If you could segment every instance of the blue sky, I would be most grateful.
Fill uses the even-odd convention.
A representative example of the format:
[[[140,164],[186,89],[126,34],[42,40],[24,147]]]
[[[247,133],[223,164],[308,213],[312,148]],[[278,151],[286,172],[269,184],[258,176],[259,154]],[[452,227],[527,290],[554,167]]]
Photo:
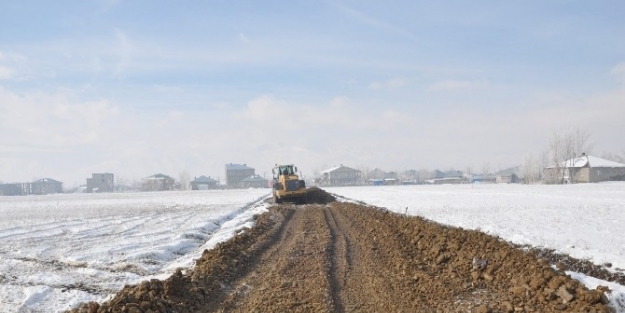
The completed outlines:
[[[526,155],[542,153],[553,130],[565,127],[585,127],[592,135],[595,155],[604,152],[625,153],[625,143],[622,139],[625,96],[625,6],[622,1],[470,1],[181,1],[5,1],[0,8],[0,181],[24,181],[49,176],[70,186],[82,183],[93,172],[114,172],[117,177],[136,179],[160,172],[176,177],[185,170],[192,176],[224,176],[224,163],[247,163],[263,175],[277,162],[296,163],[307,175],[341,163],[355,168],[410,169],[481,169],[485,163],[493,170],[519,165]]]

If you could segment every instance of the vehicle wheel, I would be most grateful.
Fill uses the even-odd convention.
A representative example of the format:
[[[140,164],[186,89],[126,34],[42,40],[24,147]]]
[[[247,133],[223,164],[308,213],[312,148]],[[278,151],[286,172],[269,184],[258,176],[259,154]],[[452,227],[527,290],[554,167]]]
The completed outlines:
[[[307,203],[307,199],[306,195],[303,196],[298,199],[298,204],[303,205]]]
[[[275,193],[273,193],[273,203],[276,204],[280,203],[280,199],[277,197]]]

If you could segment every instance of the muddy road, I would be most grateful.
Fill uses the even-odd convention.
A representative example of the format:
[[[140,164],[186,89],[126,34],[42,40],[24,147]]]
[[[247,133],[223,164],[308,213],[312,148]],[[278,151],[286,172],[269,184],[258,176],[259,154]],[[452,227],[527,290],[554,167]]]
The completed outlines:
[[[205,251],[193,270],[184,273],[180,271],[165,281],[153,280],[127,287],[106,303],[87,303],[72,312],[609,312],[605,288],[590,290],[551,267],[548,261],[539,258],[531,251],[524,251],[498,239],[479,232],[447,227],[416,217],[407,217],[379,209],[352,203],[332,202],[331,196],[315,190],[314,202],[321,203],[298,206],[287,204],[272,206],[269,212],[257,217],[256,226],[209,251]]]

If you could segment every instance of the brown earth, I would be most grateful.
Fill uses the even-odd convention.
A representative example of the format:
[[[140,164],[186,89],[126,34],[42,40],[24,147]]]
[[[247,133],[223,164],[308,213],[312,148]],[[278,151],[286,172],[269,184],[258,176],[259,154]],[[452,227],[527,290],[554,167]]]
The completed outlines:
[[[538,257],[536,251],[519,249],[497,238],[478,232],[443,226],[417,217],[408,217],[377,208],[351,203],[333,202],[333,197],[319,189],[312,189],[307,201],[318,203],[299,206],[289,204],[272,206],[268,213],[258,216],[254,227],[209,251],[205,251],[192,270],[185,273],[179,271],[165,281],[153,280],[125,288],[112,299],[102,304],[88,303],[70,312],[584,312],[612,312],[607,305],[606,289],[589,290],[560,271],[552,269],[548,260]]]

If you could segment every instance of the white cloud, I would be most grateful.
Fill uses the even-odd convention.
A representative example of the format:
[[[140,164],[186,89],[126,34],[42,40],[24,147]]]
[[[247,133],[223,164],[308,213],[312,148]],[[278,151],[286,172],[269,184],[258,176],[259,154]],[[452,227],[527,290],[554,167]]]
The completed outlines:
[[[23,72],[19,69],[23,68],[23,67],[27,60],[27,58],[19,54],[13,53],[7,53],[0,51],[0,80],[19,80],[24,78],[19,76],[19,72]]]
[[[15,71],[12,69],[5,66],[0,65],[0,80],[8,80],[13,78],[14,76]]]
[[[386,22],[376,18],[370,16],[350,7],[337,3],[331,3],[336,7],[348,15],[353,17],[360,22],[367,25],[377,28],[389,30],[396,33],[415,39],[417,38],[414,34],[407,30],[403,28],[392,25]]]
[[[185,112],[184,112],[180,110],[170,110],[168,113],[168,117],[171,119],[181,119],[185,117]]]
[[[238,162],[250,164],[261,174],[277,162],[295,163],[306,172],[342,163],[354,167],[362,165],[398,170],[409,168],[477,167],[488,161],[493,167],[515,165],[528,152],[540,152],[552,127],[569,123],[588,128],[598,140],[615,148],[604,148],[598,143],[598,149],[620,151],[625,147],[618,146],[619,118],[625,115],[625,89],[613,90],[582,99],[552,92],[518,100],[519,110],[496,110],[476,112],[469,107],[461,107],[455,112],[424,112],[423,107],[417,104],[402,107],[377,105],[341,95],[318,103],[298,103],[269,94],[252,98],[243,106],[233,103],[219,103],[190,111],[181,106],[174,109],[130,109],[106,99],[91,101],[79,100],[72,90],[24,95],[0,89],[0,156],[0,164],[12,164],[3,180],[26,180],[38,175],[46,175],[64,181],[82,180],[94,171],[110,171],[121,177],[143,177],[159,172],[175,176],[184,169],[193,175],[218,175],[223,173],[223,163]]]
[[[158,85],[154,85],[153,88],[156,92],[161,93],[180,93],[184,91],[184,90],[181,86],[173,85],[168,85],[156,84]]]
[[[99,0],[100,6],[102,11],[108,11],[117,6],[123,1],[121,0]]]
[[[7,53],[0,51],[0,62],[6,62],[19,63],[28,60],[28,58],[23,55],[16,53],[9,52]]]
[[[388,126],[392,128],[394,128],[403,124],[409,121],[410,117],[405,114],[404,112],[396,110],[385,110],[381,115],[383,124]]]
[[[407,80],[400,78],[396,78],[383,82],[374,82],[369,85],[370,88],[374,90],[378,90],[395,89],[400,88],[407,85],[408,84]]]
[[[621,82],[625,83],[625,62],[621,62],[614,67],[612,68],[611,73],[616,76],[621,80]]]
[[[445,80],[434,83],[427,88],[428,91],[436,92],[447,91],[473,91],[488,88],[490,84],[488,81],[484,80],[475,81],[471,80]]]
[[[56,104],[55,111],[54,110],[55,116],[61,119],[77,121],[87,121],[90,123],[96,123],[119,114],[119,109],[115,106],[105,100],[95,101],[89,101],[82,103],[75,103],[71,104],[65,101]]]
[[[330,105],[337,108],[349,105],[353,102],[352,101],[349,97],[343,96],[336,96],[338,97],[334,97],[330,102]]]
[[[116,48],[116,52],[118,59],[114,69],[114,74],[117,76],[122,75],[126,71],[129,64],[130,64],[131,58],[134,52],[134,48],[131,42],[126,33],[119,29],[115,29],[115,35],[117,43]]]
[[[251,42],[251,40],[243,33],[239,33],[238,36],[239,41],[242,43],[247,44]]]
[[[118,108],[105,100],[81,102],[72,100],[72,96],[62,92],[51,94],[34,94],[25,96],[15,94],[0,88],[0,130],[7,135],[0,138],[0,143],[12,146],[21,146],[28,150],[33,147],[47,149],[68,148],[75,145],[93,144],[102,135],[106,135],[106,129],[102,127],[102,123],[109,121],[119,113]]]
[[[260,96],[248,102],[247,106],[241,115],[245,118],[263,123],[269,123],[281,121],[287,123],[293,120],[292,116],[294,116],[295,111],[293,106],[290,106],[284,101],[276,99],[274,96],[269,94]]]

